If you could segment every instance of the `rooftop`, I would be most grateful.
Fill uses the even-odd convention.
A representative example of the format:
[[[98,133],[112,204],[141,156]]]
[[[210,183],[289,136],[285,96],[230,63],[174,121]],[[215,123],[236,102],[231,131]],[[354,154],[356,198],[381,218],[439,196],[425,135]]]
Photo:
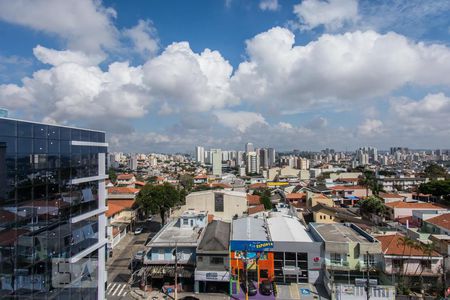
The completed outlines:
[[[225,222],[217,220],[213,220],[212,222],[208,224],[205,230],[202,238],[197,249],[199,251],[228,251],[230,237],[231,225],[230,223]]]
[[[410,202],[397,201],[393,202],[385,203],[385,207],[386,206],[393,208],[402,208],[421,209],[436,209],[440,210],[448,208],[447,207],[435,203],[423,202]]]
[[[427,221],[424,221],[434,225],[445,229],[450,230],[450,213],[446,213],[441,215],[425,220]]]
[[[260,218],[250,217],[244,217],[234,220],[233,219],[232,228],[232,235],[231,239],[234,240],[260,241],[268,240],[268,231],[267,231],[264,219]]]
[[[362,234],[362,229],[361,232],[355,230],[356,226],[352,224],[334,223],[330,224],[314,223],[309,223],[314,227],[324,240],[326,242],[331,242],[346,243],[350,242],[365,243],[372,243],[372,241]]]
[[[376,238],[381,242],[382,250],[385,255],[411,256],[429,256],[428,254],[424,253],[424,251],[419,248],[410,246],[406,244],[405,245],[403,240],[404,236],[399,234],[394,234],[390,235],[378,236]],[[441,256],[435,251],[433,251],[431,256]]]
[[[307,231],[303,224],[300,223],[297,218],[292,217],[285,215],[276,214],[276,215],[267,219],[269,229],[273,241],[278,241],[301,242],[313,242],[313,239]]]
[[[176,243],[180,246],[196,246],[199,237],[203,228],[202,227],[186,228],[181,228],[175,225],[180,221],[177,219],[164,226],[160,231],[148,244],[148,246],[156,246],[175,245]]]

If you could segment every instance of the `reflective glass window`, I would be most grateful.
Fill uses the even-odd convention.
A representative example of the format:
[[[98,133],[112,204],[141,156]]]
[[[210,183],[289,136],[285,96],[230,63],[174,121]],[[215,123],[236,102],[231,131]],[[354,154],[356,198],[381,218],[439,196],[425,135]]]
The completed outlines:
[[[17,129],[18,133],[18,136],[21,137],[32,137],[33,129],[32,125],[31,123],[19,122],[18,123]]]
[[[47,125],[39,124],[33,124],[33,137],[36,138],[47,138]]]
[[[0,136],[16,136],[17,132],[17,122],[15,121],[3,119],[0,119]]]

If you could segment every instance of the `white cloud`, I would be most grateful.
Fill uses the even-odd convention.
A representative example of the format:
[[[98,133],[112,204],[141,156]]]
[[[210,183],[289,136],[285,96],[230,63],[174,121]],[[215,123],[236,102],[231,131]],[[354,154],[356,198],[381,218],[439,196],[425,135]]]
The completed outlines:
[[[300,20],[303,29],[312,29],[321,25],[325,26],[326,30],[336,30],[348,23],[355,23],[358,19],[358,0],[303,0],[301,3],[294,6],[294,12]]]
[[[261,0],[259,4],[259,7],[260,9],[265,11],[266,10],[274,11],[278,10],[280,6],[279,5],[278,0]]]
[[[144,83],[151,88],[152,94],[161,101],[167,102],[170,107],[166,107],[178,112],[182,110],[195,111],[206,111],[216,108],[221,108],[237,104],[239,101],[231,92],[229,86],[229,82],[233,69],[229,62],[224,59],[218,51],[213,51],[206,49],[200,54],[194,53],[187,42],[172,43],[164,50],[162,54],[148,61],[143,67],[144,75]]]
[[[95,54],[87,56],[84,52],[67,50],[61,51],[51,49],[38,45],[33,49],[33,53],[36,58],[43,63],[48,64],[55,66],[65,63],[73,63],[84,66],[94,66],[99,64],[104,59],[103,55],[97,55]]]
[[[134,50],[139,53],[143,56],[148,58],[155,55],[159,49],[159,43],[156,30],[150,20],[139,20],[136,26],[123,31],[124,36],[128,38],[132,41],[134,46]]]
[[[450,98],[441,92],[436,94],[427,94],[424,98],[417,101],[405,98],[397,99],[393,99],[390,106],[391,116],[391,120],[398,123],[397,128],[401,128],[407,135],[423,134],[430,135],[446,135],[450,134],[450,106]]]
[[[275,27],[247,41],[248,60],[241,63],[232,78],[232,90],[236,95],[245,100],[256,103],[276,103],[279,110],[297,111],[341,101],[359,101],[387,95],[391,92],[408,84],[425,86],[450,85],[450,50],[446,45],[415,43],[401,35],[393,33],[380,34],[373,31],[359,31],[335,35],[326,34],[303,46],[294,46],[294,34],[286,28]]]
[[[364,136],[368,136],[370,137],[375,136],[381,134],[385,131],[382,120],[372,119],[368,119],[358,126],[358,134]]]
[[[218,119],[218,122],[224,126],[234,129],[236,129],[241,132],[245,132],[248,128],[256,124],[263,124],[267,125],[267,123],[262,115],[258,113],[245,111],[238,111],[222,110],[213,112]]]
[[[55,35],[67,41],[69,49],[80,50],[90,53],[101,53],[103,48],[107,48],[114,47],[117,42],[117,29],[113,26],[112,21],[116,16],[116,12],[111,8],[106,8],[101,5],[100,1],[82,0],[22,0],[18,1],[0,0],[0,20],[19,25],[28,27],[35,30]]]

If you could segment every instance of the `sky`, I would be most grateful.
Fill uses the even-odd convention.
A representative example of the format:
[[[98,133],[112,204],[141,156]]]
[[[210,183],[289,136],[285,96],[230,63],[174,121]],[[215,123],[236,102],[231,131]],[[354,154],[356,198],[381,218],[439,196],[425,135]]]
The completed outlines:
[[[387,150],[391,145],[425,149],[450,148],[450,0],[392,0],[198,0],[194,1],[176,0],[97,1],[85,0],[0,0],[0,106],[9,110],[9,117],[105,130],[111,151],[138,152],[192,152],[196,145],[227,150],[242,150],[248,141],[259,147],[272,147],[281,151],[296,149],[316,151],[327,147],[345,151],[368,145]]]

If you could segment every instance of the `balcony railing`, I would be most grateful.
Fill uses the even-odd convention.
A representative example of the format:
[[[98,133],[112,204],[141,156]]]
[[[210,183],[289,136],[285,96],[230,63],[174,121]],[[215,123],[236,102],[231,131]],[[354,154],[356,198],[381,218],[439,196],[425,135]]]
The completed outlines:
[[[349,262],[345,260],[325,259],[327,260],[325,260],[327,268],[340,269],[349,269]]]

